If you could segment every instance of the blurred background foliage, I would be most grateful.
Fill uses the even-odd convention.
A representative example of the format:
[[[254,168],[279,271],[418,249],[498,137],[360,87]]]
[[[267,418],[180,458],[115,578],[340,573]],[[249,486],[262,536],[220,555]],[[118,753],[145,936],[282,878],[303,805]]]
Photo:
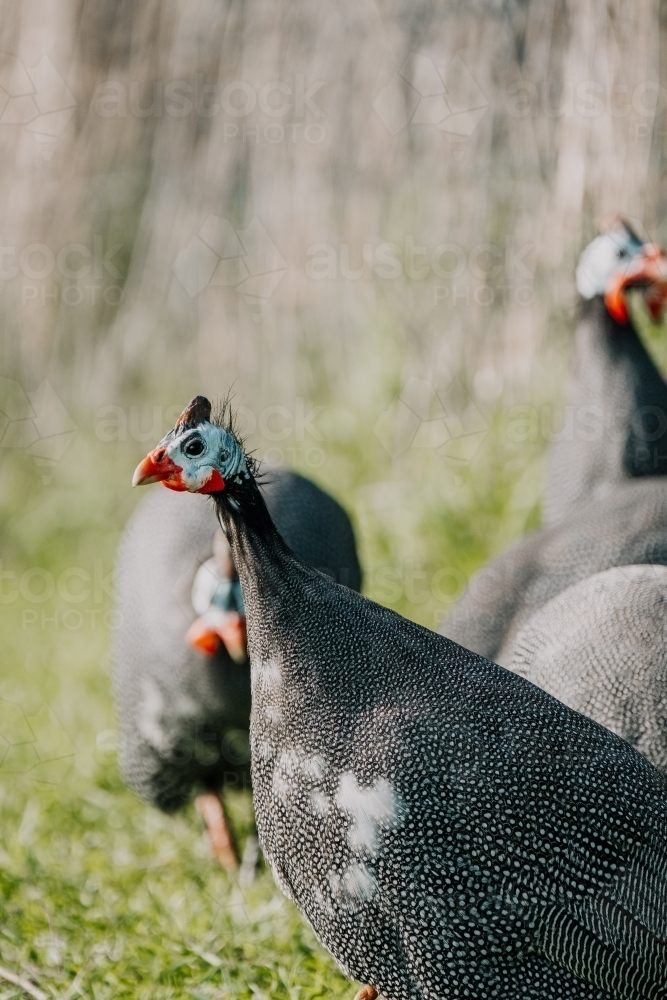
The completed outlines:
[[[573,263],[601,217],[622,211],[654,240],[667,240],[665,4],[656,0],[489,0],[314,4],[276,0],[82,0],[58,5],[22,0],[0,22],[0,241],[0,507],[1,529],[0,790],[2,810],[0,965],[23,971],[51,997],[344,996],[351,992],[264,872],[254,888],[241,891],[207,861],[195,817],[164,818],[125,792],[116,771],[107,659],[116,542],[136,498],[128,488],[132,469],[191,395],[233,392],[249,444],[268,465],[291,464],[332,490],[354,516],[370,596],[433,628],[477,567],[538,522],[544,451],[561,424],[561,400],[574,314]],[[665,337],[642,317],[645,338],[664,369]],[[249,827],[249,802],[239,797],[233,815],[240,835]],[[23,995],[0,978],[0,997]]]

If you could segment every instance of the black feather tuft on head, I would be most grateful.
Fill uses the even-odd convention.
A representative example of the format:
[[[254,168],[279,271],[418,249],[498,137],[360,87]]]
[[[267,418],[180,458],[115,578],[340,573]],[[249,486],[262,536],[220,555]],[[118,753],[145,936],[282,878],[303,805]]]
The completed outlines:
[[[179,417],[175,425],[178,430],[197,425],[203,422],[210,422],[211,418],[211,403],[205,396],[198,395],[191,400]]]
[[[234,437],[244,453],[248,470],[256,481],[263,482],[263,475],[260,470],[258,461],[247,450],[242,436],[238,428],[235,412],[232,405],[233,395],[231,389],[216,405],[210,422],[222,428]]]
[[[235,415],[232,406],[232,391],[230,390],[225,396],[216,403],[211,422],[230,433],[241,443],[237,429]]]
[[[639,244],[643,244],[645,241],[638,233],[637,231],[624,216],[619,216],[619,221],[624,227],[632,239]]]

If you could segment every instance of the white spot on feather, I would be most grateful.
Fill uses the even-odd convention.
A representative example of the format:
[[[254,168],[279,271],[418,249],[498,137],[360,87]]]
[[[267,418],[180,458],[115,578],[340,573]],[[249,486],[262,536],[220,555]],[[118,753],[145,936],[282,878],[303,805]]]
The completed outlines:
[[[256,751],[258,756],[263,760],[269,760],[275,756],[275,750],[272,744],[267,739],[258,741],[256,745]]]
[[[378,889],[376,881],[364,863],[360,861],[355,861],[340,875],[336,872],[330,872],[328,878],[334,897],[351,913],[357,912],[364,904],[374,897]]]
[[[289,778],[277,767],[273,772],[272,787],[273,795],[284,803],[286,803],[291,791]]]
[[[319,755],[307,754],[300,746],[283,749],[276,763],[273,778],[273,789],[275,794],[284,801],[289,794],[301,790],[304,794],[309,786],[317,785],[325,776],[327,769],[326,761]],[[312,809],[318,815],[323,816],[329,810],[331,803],[325,794],[318,790],[314,790],[309,797]]]
[[[314,782],[320,782],[325,776],[328,769],[325,759],[319,754],[305,756],[302,760],[301,767],[303,774]]]
[[[377,778],[372,786],[363,788],[359,786],[356,776],[351,772],[346,772],[341,776],[338,791],[336,795],[336,803],[341,811],[351,817],[353,822],[348,831],[347,837],[349,845],[354,853],[375,857],[380,850],[379,835],[382,830],[394,828],[398,825],[403,811],[400,799],[392,785],[384,777]]]
[[[276,725],[280,722],[282,715],[280,708],[275,705],[269,704],[264,707],[264,716],[271,725]]]
[[[326,816],[330,810],[331,806],[330,800],[326,794],[320,790],[316,789],[310,793],[310,804],[312,812],[319,817],[322,818]]]
[[[265,694],[272,694],[278,691],[282,684],[282,673],[280,665],[275,659],[257,663],[252,665],[251,672],[251,679],[253,695],[260,691]]]
[[[313,897],[316,905],[325,912],[332,918],[335,914],[334,908],[325,897],[320,887],[316,885],[313,889]]]
[[[294,791],[296,786],[295,777],[299,768],[299,759],[298,755],[294,749],[283,750],[278,759],[273,773],[272,786],[274,795],[284,802],[286,802],[290,794]]]

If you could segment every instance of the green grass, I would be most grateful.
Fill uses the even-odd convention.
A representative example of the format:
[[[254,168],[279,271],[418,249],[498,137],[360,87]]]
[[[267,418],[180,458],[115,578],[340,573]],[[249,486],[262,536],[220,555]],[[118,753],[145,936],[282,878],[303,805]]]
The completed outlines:
[[[192,809],[170,818],[138,801],[122,784],[116,767],[113,714],[108,669],[110,575],[117,538],[136,498],[127,484],[143,445],[106,445],[80,432],[60,464],[47,474],[22,453],[4,453],[0,486],[4,572],[0,629],[0,903],[0,965],[27,977],[49,996],[97,1000],[235,997],[240,1000],[352,997],[353,991],[290,903],[283,899],[264,868],[253,886],[243,890],[207,857],[200,822]],[[452,464],[430,450],[409,449],[391,463],[362,419],[338,421],[333,408],[325,416],[326,462],[317,474],[354,512],[366,574],[366,593],[433,627],[474,568],[536,521],[541,448],[508,444],[503,418],[489,414],[486,435],[472,461]],[[233,823],[241,841],[250,826],[251,802],[241,795],[231,801]],[[0,1000],[24,995],[0,979]]]

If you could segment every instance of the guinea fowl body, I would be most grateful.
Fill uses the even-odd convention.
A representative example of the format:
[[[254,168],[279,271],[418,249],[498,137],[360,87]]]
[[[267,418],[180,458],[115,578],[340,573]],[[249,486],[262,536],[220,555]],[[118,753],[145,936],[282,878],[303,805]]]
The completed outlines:
[[[246,600],[252,675],[251,749],[254,797],[260,843],[280,886],[296,903],[348,975],[372,985],[388,1000],[457,996],[515,998],[667,997],[667,785],[664,778],[626,743],[512,673],[313,573],[293,558],[266,524],[251,526],[242,514],[220,507]]]
[[[643,344],[632,321],[620,324],[610,315],[602,297],[598,295],[580,305],[580,317],[576,328],[574,354],[568,385],[564,431],[550,449],[544,504],[544,523],[554,523],[576,513],[577,506],[589,498],[608,498],[619,484],[640,477],[665,475],[667,471],[667,386]]]
[[[576,571],[569,578],[579,580],[561,591],[562,579],[555,563],[529,584],[497,654],[499,660],[571,707],[598,721],[631,743],[662,771],[667,771],[667,569],[664,565],[666,525],[660,505],[653,505],[656,494],[667,487],[658,477],[667,473],[667,386],[645,348],[631,320],[620,323],[609,313],[601,294],[582,304],[568,391],[566,433],[551,447],[545,505],[547,523],[573,526],[555,533]],[[603,534],[617,550],[603,554],[598,541]],[[592,529],[591,516],[597,503],[600,528]],[[571,542],[578,534],[584,547],[578,556]],[[536,592],[541,607],[526,618]],[[593,550],[599,572],[589,575]],[[630,565],[637,554],[645,565]],[[554,548],[553,536],[544,549]],[[617,567],[609,568],[611,554]]]
[[[533,616],[519,633],[507,657],[509,667],[574,709],[594,719],[629,742],[661,771],[667,771],[667,566],[622,566],[589,577],[555,597]]]
[[[540,608],[567,588],[594,574],[614,567],[641,564],[667,565],[667,480],[657,477],[622,482],[604,499],[589,499],[578,506],[576,515],[526,536],[488,564],[473,577],[464,595],[454,607],[439,630],[456,642],[488,658],[507,665],[509,651],[518,632]]]
[[[204,656],[189,645],[185,636],[195,616],[191,601],[192,584],[199,566],[211,555],[212,542],[218,523],[213,504],[160,489],[154,491],[138,506],[123,535],[117,562],[117,605],[119,626],[115,633],[112,661],[115,693],[121,738],[120,765],[128,784],[144,799],[169,812],[181,807],[190,797],[194,787],[248,787],[250,778],[248,736],[250,708],[250,677],[248,661],[237,663],[222,648],[213,656]],[[357,590],[362,583],[352,526],[341,506],[306,478],[285,470],[272,471],[263,490],[280,531],[303,560]]]
[[[640,340],[621,293],[634,284],[642,287],[652,311],[664,304],[667,261],[658,247],[642,242],[627,223],[619,220],[610,232],[593,241],[582,254],[577,269],[577,288],[582,296],[564,430],[550,450],[548,482],[545,499],[546,527],[515,544],[477,573],[440,628],[441,633],[487,657],[506,665],[510,646],[530,616],[565,589],[593,574],[618,566],[649,563],[667,564],[667,397],[667,386]]]
[[[457,997],[544,1000],[664,1000],[667,996],[667,780],[628,744],[521,678],[329,580],[298,561],[276,532],[252,475],[252,466],[229,428],[209,422],[210,403],[197,396],[174,429],[134,472],[136,485],[161,480],[196,493],[212,491],[243,587],[252,678],[251,742],[253,787],[259,838],[279,885],[295,902],[345,971],[391,1000]]]

